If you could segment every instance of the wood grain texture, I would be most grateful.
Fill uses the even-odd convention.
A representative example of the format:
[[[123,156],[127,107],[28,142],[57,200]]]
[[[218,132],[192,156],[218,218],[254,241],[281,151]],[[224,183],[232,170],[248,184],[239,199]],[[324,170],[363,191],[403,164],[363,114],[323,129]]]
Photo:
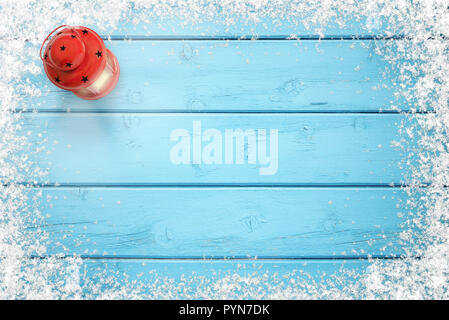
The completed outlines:
[[[38,114],[27,114],[23,121],[23,130],[29,133],[33,142],[44,147],[35,159],[43,168],[51,166],[50,176],[42,178],[40,182],[86,184],[104,183],[111,184],[218,184],[226,183],[305,184],[386,184],[400,182],[402,173],[398,165],[402,154],[391,142],[399,139],[397,126],[406,119],[403,115],[349,114],[340,115],[268,114]],[[246,142],[238,147],[234,144],[234,156],[240,150],[244,156],[242,164],[205,164],[194,164],[192,152],[189,164],[175,164],[171,161],[170,151],[178,142],[169,140],[173,130],[183,128],[193,135],[193,121],[201,122],[202,132],[213,127],[223,135],[223,146],[225,129],[278,129],[278,171],[272,175],[261,175],[260,169],[268,167],[257,160],[256,164],[248,164],[247,154],[251,144]],[[268,137],[264,140],[256,136],[257,142],[267,143]]]
[[[394,98],[392,87],[394,80],[386,72],[390,66],[375,53],[375,48],[384,46],[383,41],[216,41],[115,41],[107,44],[117,57],[121,67],[121,76],[116,88],[109,96],[97,101],[88,101],[80,99],[71,93],[57,88],[50,83],[44,74],[29,77],[43,90],[43,96],[27,101],[27,108],[49,111],[116,112],[120,111],[157,112],[217,112],[271,112],[324,112],[374,112],[391,110],[392,105],[400,105]],[[408,110],[408,105],[402,105],[402,110]]]
[[[87,256],[151,257],[170,258],[194,258],[211,257],[216,258],[277,257],[289,258],[322,257],[355,257],[399,255],[403,253],[398,234],[402,231],[401,225],[407,217],[403,207],[407,196],[402,190],[390,188],[191,188],[45,188],[42,195],[49,203],[42,206],[47,219],[43,229],[49,233],[52,245],[49,253],[81,254]]]
[[[103,289],[115,288],[126,290],[122,283],[138,280],[141,285],[141,292],[149,298],[158,299],[189,299],[196,298],[209,299],[213,298],[220,299],[231,296],[242,299],[285,298],[301,298],[300,292],[313,294],[318,288],[317,283],[325,284],[335,275],[339,276],[340,282],[333,281],[333,289],[346,290],[344,285],[356,281],[357,277],[365,272],[369,266],[368,261],[340,260],[299,260],[295,261],[277,260],[264,261],[256,260],[226,261],[197,261],[175,260],[167,261],[135,259],[102,259],[98,260],[86,260],[83,267],[89,280],[95,281],[97,276],[105,274],[115,280],[103,284]],[[98,295],[97,288],[87,293]],[[345,269],[345,273],[340,272]]]

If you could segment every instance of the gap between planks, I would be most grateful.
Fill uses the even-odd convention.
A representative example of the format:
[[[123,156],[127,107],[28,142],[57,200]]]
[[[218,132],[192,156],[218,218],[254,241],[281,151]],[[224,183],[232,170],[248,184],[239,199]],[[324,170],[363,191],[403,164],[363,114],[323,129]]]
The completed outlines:
[[[246,35],[227,36],[225,35],[210,36],[192,35],[128,35],[99,35],[105,41],[124,41],[133,40],[156,41],[192,41],[196,40],[221,41],[270,41],[274,40],[279,41],[301,41],[316,40],[325,41],[346,40],[350,41],[355,40],[409,40],[413,37],[402,35],[395,35],[391,36],[378,34],[354,35],[328,35],[324,36],[316,35],[258,35],[260,36],[248,34]],[[0,40],[4,40],[8,41],[17,40],[20,38],[10,38],[0,37]],[[32,41],[31,39],[25,39],[26,43]]]
[[[371,255],[349,256],[289,256],[285,257],[265,256],[256,257],[240,256],[233,257],[217,256],[186,256],[182,257],[178,256],[168,257],[140,256],[128,256],[122,255],[112,256],[104,255],[106,256],[88,255],[66,255],[62,256],[58,255],[49,255],[41,256],[32,254],[31,259],[46,259],[51,257],[55,257],[58,259],[62,259],[74,257],[78,257],[84,260],[142,260],[165,261],[191,261],[200,262],[223,261],[223,262],[230,261],[262,262],[267,261],[330,261],[359,260],[363,261],[376,260],[399,260],[407,258],[420,259],[422,258],[418,256],[407,257],[400,255]]]

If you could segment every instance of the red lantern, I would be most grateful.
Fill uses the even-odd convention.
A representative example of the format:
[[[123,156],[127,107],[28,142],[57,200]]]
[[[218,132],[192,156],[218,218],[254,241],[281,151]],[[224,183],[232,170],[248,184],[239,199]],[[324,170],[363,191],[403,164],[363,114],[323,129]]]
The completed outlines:
[[[72,27],[64,25],[53,30],[47,37],[41,47],[40,52],[40,56],[44,64],[44,68],[48,77],[53,84],[60,88],[71,91],[80,98],[91,100],[102,98],[112,91],[118,80],[120,72],[119,64],[114,54],[106,48],[104,42],[97,33],[88,28],[80,26]],[[49,41],[47,47],[43,48],[48,39]]]

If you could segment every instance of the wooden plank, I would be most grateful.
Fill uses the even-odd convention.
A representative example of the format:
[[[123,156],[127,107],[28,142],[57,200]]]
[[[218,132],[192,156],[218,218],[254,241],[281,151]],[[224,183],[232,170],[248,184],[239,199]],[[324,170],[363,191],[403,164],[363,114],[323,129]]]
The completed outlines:
[[[403,115],[353,114],[328,115],[316,114],[89,114],[26,114],[23,120],[23,131],[30,136],[32,142],[44,148],[42,152],[33,155],[34,159],[42,168],[51,167],[50,176],[41,178],[40,182],[79,184],[268,184],[386,184],[400,182],[402,173],[397,163],[402,159],[401,151],[392,145],[392,140],[399,140],[398,125],[407,118]],[[254,139],[243,138],[239,142],[228,133],[235,133],[239,129]],[[215,129],[215,136],[207,142],[200,139],[208,129]],[[215,153],[217,162],[221,160],[221,164],[211,163]],[[214,148],[210,147],[211,140],[215,140]],[[181,143],[185,148],[182,153],[179,149]],[[186,163],[178,163],[184,159]]]
[[[68,111],[97,112],[122,111],[157,112],[161,111],[204,112],[208,111],[233,112],[237,111],[254,112],[264,111],[293,112],[303,111],[312,112],[330,111],[357,112],[374,112],[392,110],[392,105],[399,105],[393,95],[391,75],[387,77],[385,72],[390,66],[374,53],[376,46],[384,46],[384,41],[241,41],[115,41],[107,44],[117,56],[121,66],[121,77],[115,90],[109,96],[97,101],[81,100],[70,92],[59,89],[52,85],[44,74],[29,77],[37,86],[43,89],[43,96],[33,99],[25,98],[27,108],[50,111]],[[408,110],[405,103],[402,108]]]
[[[49,233],[52,242],[49,253],[81,254],[86,256],[187,258],[216,257],[282,257],[286,258],[309,257],[358,257],[372,255],[397,255],[403,253],[399,237],[401,225],[407,217],[403,212],[406,195],[401,189],[391,188],[83,188],[43,188],[43,198],[49,202],[41,207],[47,218],[42,228]]]
[[[258,299],[278,298],[295,299],[308,297],[325,298],[324,294],[331,295],[333,291],[325,291],[324,288],[337,289],[337,294],[346,292],[348,284],[356,282],[358,278],[369,266],[369,262],[365,261],[343,260],[298,260],[294,261],[280,260],[205,261],[173,260],[169,261],[134,259],[130,260],[118,259],[101,260],[85,260],[83,268],[86,273],[86,279],[95,284],[93,289],[88,284],[85,288],[86,297],[101,297],[98,291],[100,284],[104,293],[111,292],[117,294],[134,291],[126,289],[133,288],[140,292],[140,297],[155,299],[203,299],[248,298]],[[339,281],[335,281],[334,275],[339,277]],[[133,285],[128,285],[134,281],[138,282]]]
[[[184,38],[210,36],[224,38],[230,38],[253,39],[271,37],[291,37],[306,38],[319,36],[323,38],[332,37],[354,37],[372,35],[376,35],[380,36],[385,34],[386,27],[385,23],[381,17],[362,17],[360,21],[356,21],[356,19],[339,19],[345,23],[339,26],[335,18],[331,18],[329,23],[306,23],[304,20],[292,17],[290,21],[279,17],[274,18],[266,17],[262,17],[257,19],[247,19],[240,17],[231,17],[233,21],[221,18],[214,20],[210,19],[191,23],[187,23],[184,19],[153,17],[139,15],[143,21],[134,24],[132,16],[120,23],[116,29],[103,32],[104,37],[120,37],[124,36],[128,38],[141,37],[157,38],[186,37]],[[105,26],[92,26],[97,30],[103,30]],[[139,16],[138,11],[134,15]]]
[[[401,173],[397,165],[401,153],[391,145],[392,140],[398,139],[397,124],[406,118],[401,115],[349,115],[331,116],[327,115],[241,114],[210,115],[180,114],[73,114],[69,116],[62,114],[31,114],[24,117],[24,130],[35,134],[33,142],[38,143],[44,138],[48,141],[46,153],[39,153],[37,161],[45,168],[50,162],[52,168],[49,178],[44,180],[53,183],[246,183],[388,183],[400,181]],[[193,140],[198,141],[200,128],[202,133],[211,128],[216,129],[222,140],[216,152],[222,151],[221,164],[205,164],[205,151],[195,147]],[[236,139],[226,138],[226,130],[254,130],[255,141],[243,140],[244,144],[238,144]],[[179,146],[181,139],[190,145],[191,152],[182,153],[190,156],[187,163],[177,164],[177,156],[173,156],[175,146]],[[254,163],[249,164],[250,150],[264,146],[272,160],[264,165],[259,154],[254,153]],[[255,135],[260,128],[267,130],[267,137]],[[242,163],[238,163],[236,154],[240,154]],[[180,129],[185,136],[177,138]],[[227,139],[231,148],[225,149]],[[203,142],[201,146],[206,147],[207,143]],[[191,139],[192,134],[198,138]],[[274,144],[277,139],[277,150]],[[231,163],[227,163],[229,155]]]

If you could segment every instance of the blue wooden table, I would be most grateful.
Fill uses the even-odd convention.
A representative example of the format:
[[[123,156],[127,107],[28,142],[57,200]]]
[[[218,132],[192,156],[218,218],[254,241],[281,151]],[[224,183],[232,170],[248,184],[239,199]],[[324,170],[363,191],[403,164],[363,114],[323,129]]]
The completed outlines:
[[[41,179],[45,201],[41,209],[48,215],[44,227],[52,239],[49,253],[79,254],[84,258],[90,272],[104,267],[125,272],[132,278],[151,277],[151,270],[176,281],[193,273],[213,278],[226,271],[248,274],[255,269],[287,274],[295,270],[309,272],[314,278],[323,272],[332,273],[343,267],[361,272],[367,266],[369,257],[387,258],[404,253],[399,238],[402,221],[401,206],[408,197],[400,188],[402,173],[398,164],[404,156],[391,142],[400,139],[397,126],[407,118],[391,108],[395,99],[391,76],[386,75],[389,66],[375,51],[385,45],[385,40],[375,40],[382,30],[366,31],[363,21],[343,28],[329,27],[321,39],[307,29],[263,28],[264,24],[225,26],[207,24],[184,28],[123,24],[105,44],[116,54],[122,69],[118,86],[109,96],[97,101],[84,101],[51,85],[43,74],[32,79],[44,89],[44,95],[29,102],[30,108],[24,115],[23,123],[36,145],[44,149],[35,159],[41,167],[50,169],[49,174]],[[244,133],[242,141],[226,140],[226,133],[239,133],[238,128]],[[272,150],[271,166],[263,157]]]

